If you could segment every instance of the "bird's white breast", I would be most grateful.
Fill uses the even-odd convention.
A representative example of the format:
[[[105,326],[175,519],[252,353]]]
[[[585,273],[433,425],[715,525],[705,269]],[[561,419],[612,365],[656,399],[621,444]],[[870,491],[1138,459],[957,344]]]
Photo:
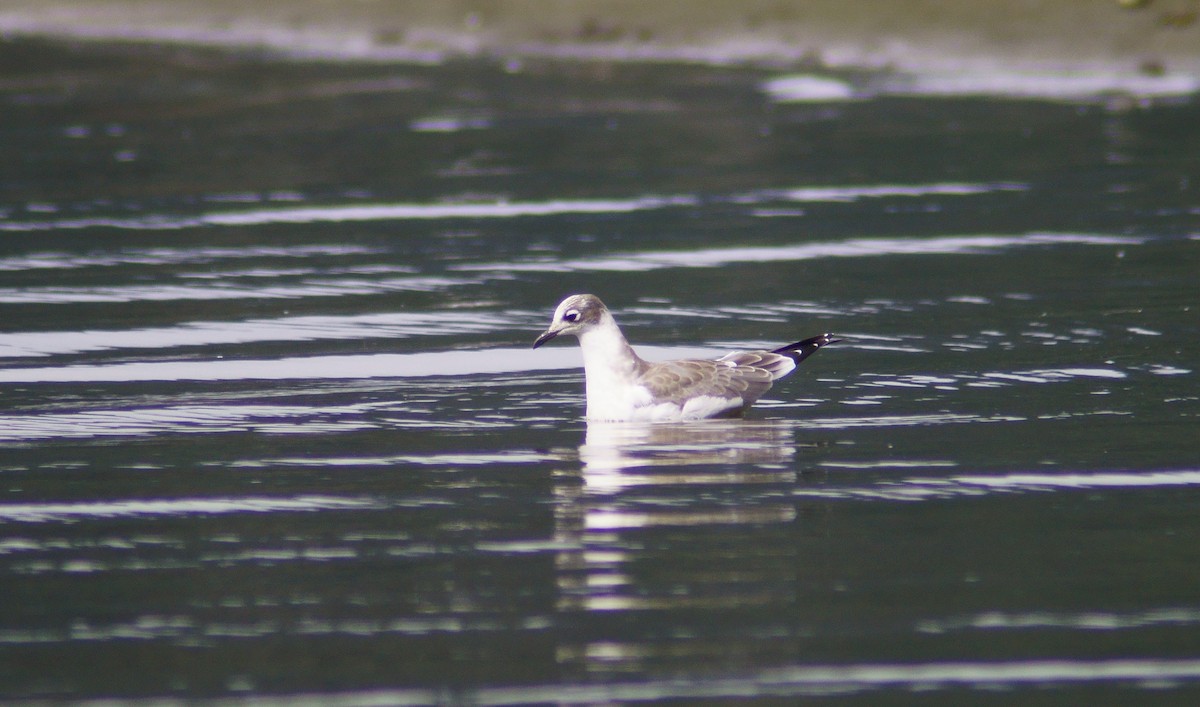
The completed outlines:
[[[587,418],[598,420],[634,420],[635,411],[653,401],[650,392],[636,381],[640,363],[614,323],[610,319],[606,322],[580,335],[580,342],[584,360],[587,407]]]
[[[645,366],[628,345],[615,323],[609,317],[579,335],[584,361],[586,383],[587,419],[598,421],[673,421],[702,419],[722,414],[743,406],[744,399],[732,391],[727,395],[704,395],[683,399],[672,395],[669,400],[656,400],[652,392],[639,379]]]

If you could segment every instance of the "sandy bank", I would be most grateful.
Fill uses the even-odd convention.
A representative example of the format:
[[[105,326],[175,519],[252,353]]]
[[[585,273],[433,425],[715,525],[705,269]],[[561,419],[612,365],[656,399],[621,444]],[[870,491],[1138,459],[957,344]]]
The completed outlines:
[[[1022,70],[1103,70],[1147,73],[1178,72],[1200,74],[1200,2],[1189,0],[744,0],[734,3],[721,0],[457,0],[414,2],[399,0],[277,0],[261,3],[227,0],[8,0],[0,10],[0,31],[10,34],[184,42],[274,49],[302,55],[392,60],[435,61],[455,56],[551,56],[637,60],[734,61],[897,69],[913,71],[982,67]]]

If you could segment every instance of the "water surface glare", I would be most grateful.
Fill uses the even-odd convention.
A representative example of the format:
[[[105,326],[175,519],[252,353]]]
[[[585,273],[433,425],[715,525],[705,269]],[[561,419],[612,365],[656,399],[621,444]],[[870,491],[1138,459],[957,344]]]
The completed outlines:
[[[0,702],[13,703],[545,704],[773,702],[823,698],[856,704],[1026,702],[1114,705],[1200,701],[1200,472],[1197,468],[1200,107],[1169,67],[1140,81],[1028,79],[1004,98],[972,96],[963,82],[780,66],[537,60],[354,64],[143,44],[105,46],[11,38],[0,44],[0,164],[6,165],[0,231]],[[717,357],[733,349],[770,349],[827,331],[840,338],[772,387],[744,419],[656,425],[587,423],[581,350],[570,338],[532,350],[562,296],[575,291],[601,295],[643,358]],[[1126,86],[1129,96],[1094,95],[1101,85]],[[407,47],[417,38],[380,26]]]
[[[0,506],[0,522],[38,523],[55,521],[68,522],[84,519],[167,516],[200,516],[235,513],[271,513],[305,511],[340,510],[378,507],[371,500],[315,496],[303,496],[294,498],[206,498],[133,500],[103,503],[7,504]]]
[[[683,196],[669,197],[647,197],[619,200],[560,200],[512,203],[506,202],[478,203],[353,205],[320,207],[288,207],[240,211],[215,212],[182,218],[158,215],[132,219],[72,219],[52,221],[0,222],[0,231],[26,232],[52,230],[95,229],[107,228],[129,230],[168,230],[204,227],[237,227],[309,223],[444,219],[480,219],[533,217],[569,214],[618,213],[694,205],[695,198]]]

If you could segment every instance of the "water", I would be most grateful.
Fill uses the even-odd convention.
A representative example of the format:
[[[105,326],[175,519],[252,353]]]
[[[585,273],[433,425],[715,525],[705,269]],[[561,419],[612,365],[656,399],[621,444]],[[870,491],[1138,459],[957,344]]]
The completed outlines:
[[[771,93],[775,72],[750,68],[486,61],[420,66],[286,62],[215,52],[11,42],[3,46],[0,235],[0,588],[0,693],[7,699],[271,699],[332,704],[455,702],[505,704],[835,696],[857,703],[1192,701],[1200,690],[1200,467],[1197,463],[1198,106],[1189,96],[1146,104],[1110,96],[1056,100],[860,92],[801,101]],[[601,294],[645,356],[716,355],[731,347],[776,345],[828,330],[845,337],[777,386],[746,420],[667,425],[585,425],[579,353],[569,344],[528,350],[564,293]],[[869,86],[881,77],[829,78]]]

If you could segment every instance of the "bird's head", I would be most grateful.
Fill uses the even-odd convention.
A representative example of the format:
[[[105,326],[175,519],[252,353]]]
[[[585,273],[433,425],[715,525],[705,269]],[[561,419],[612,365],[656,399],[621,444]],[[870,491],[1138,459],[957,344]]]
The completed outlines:
[[[557,307],[548,328],[534,341],[533,348],[537,348],[561,334],[568,334],[578,336],[589,328],[600,324],[608,310],[599,298],[590,294],[577,294],[566,297]]]

